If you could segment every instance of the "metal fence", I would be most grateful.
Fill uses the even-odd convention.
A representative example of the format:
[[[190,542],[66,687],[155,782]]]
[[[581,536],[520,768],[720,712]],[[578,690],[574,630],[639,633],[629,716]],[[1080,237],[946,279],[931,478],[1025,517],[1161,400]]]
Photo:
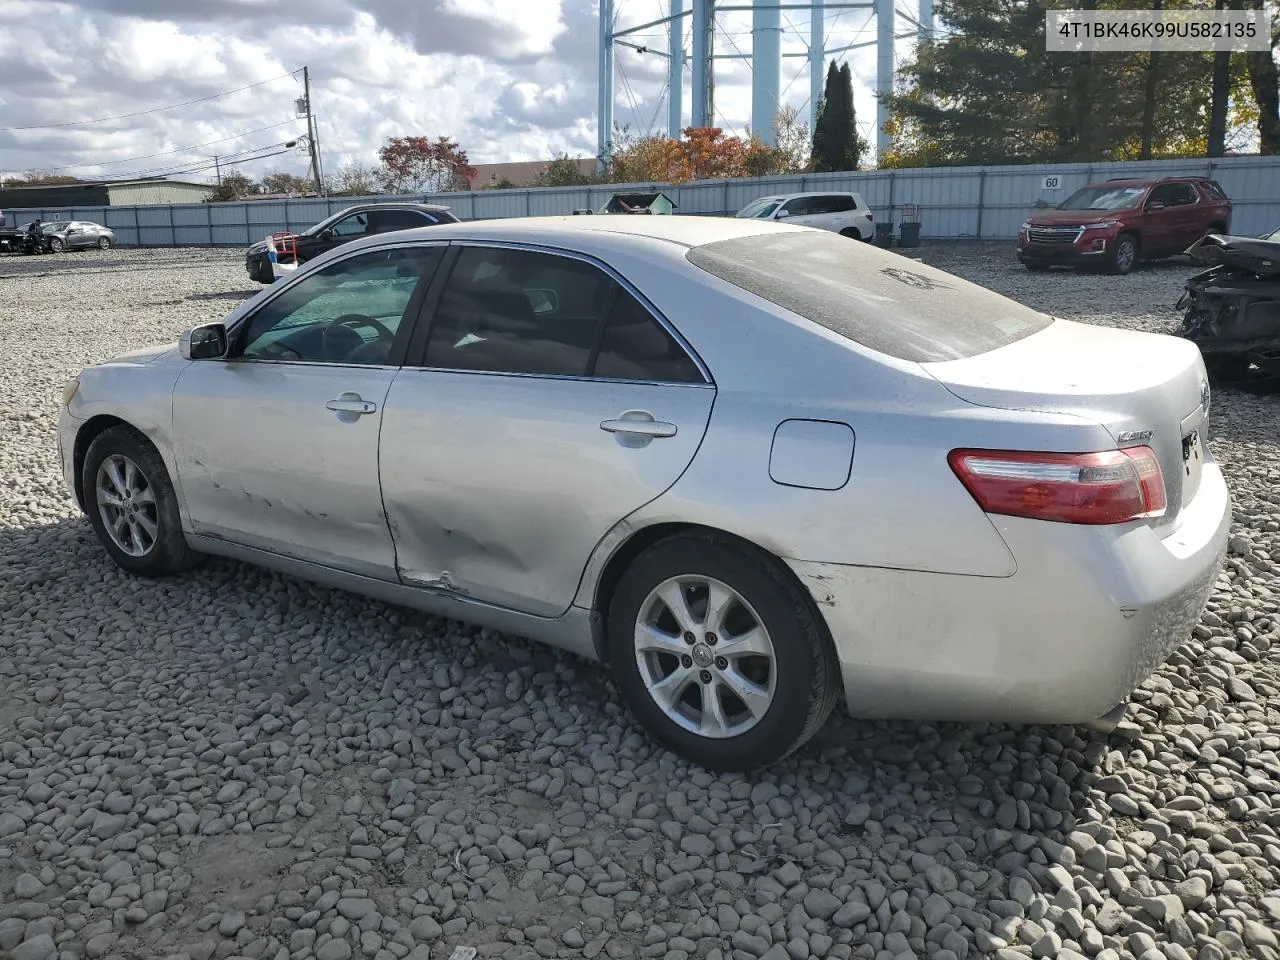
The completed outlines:
[[[1280,227],[1280,156],[1250,156],[1201,160],[1144,161],[1108,163],[908,169],[693,182],[678,187],[663,184],[601,185],[588,187],[493,190],[428,195],[355,197],[162,205],[21,209],[9,210],[11,224],[23,223],[38,215],[44,220],[75,219],[95,221],[111,228],[122,246],[244,246],[276,231],[301,230],[355,203],[420,200],[445,204],[462,220],[564,215],[583,208],[600,209],[613,193],[661,189],[677,203],[677,215],[727,215],[768,194],[822,190],[852,190],[862,194],[878,222],[898,223],[903,205],[919,206],[922,238],[1011,239],[1039,199],[1054,205],[1088,182],[1118,177],[1211,176],[1219,182],[1233,202],[1231,232],[1255,236]]]

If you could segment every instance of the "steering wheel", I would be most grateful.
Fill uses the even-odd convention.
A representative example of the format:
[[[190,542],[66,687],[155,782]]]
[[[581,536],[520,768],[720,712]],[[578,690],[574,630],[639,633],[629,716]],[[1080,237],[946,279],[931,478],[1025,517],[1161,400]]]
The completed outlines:
[[[330,326],[339,325],[354,328],[360,326],[369,326],[377,330],[381,336],[390,339],[394,339],[394,333],[381,322],[372,317],[359,314],[352,313],[340,316],[331,322]]]

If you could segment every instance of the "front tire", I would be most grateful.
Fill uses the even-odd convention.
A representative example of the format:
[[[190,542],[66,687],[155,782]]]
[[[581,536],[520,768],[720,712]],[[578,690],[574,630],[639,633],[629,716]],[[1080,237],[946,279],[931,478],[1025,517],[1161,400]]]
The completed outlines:
[[[1118,275],[1124,275],[1130,273],[1138,263],[1139,249],[1137,238],[1131,234],[1121,234],[1113,245],[1109,255],[1108,265],[1111,273]]]
[[[117,565],[137,576],[162,577],[180,572],[198,563],[200,556],[187,546],[182,530],[177,497],[162,458],[151,443],[133,428],[121,425],[105,430],[94,439],[86,452],[81,474],[85,511],[101,543]]]
[[[795,751],[817,732],[835,707],[840,688],[838,663],[827,631],[808,597],[776,560],[718,535],[680,534],[648,547],[628,566],[615,591],[608,611],[608,656],[622,696],[634,715],[657,741],[695,763],[714,771],[741,772],[773,764]]]
[[[62,252],[65,246],[63,242],[60,238],[54,237],[49,242],[49,248],[51,252]]]

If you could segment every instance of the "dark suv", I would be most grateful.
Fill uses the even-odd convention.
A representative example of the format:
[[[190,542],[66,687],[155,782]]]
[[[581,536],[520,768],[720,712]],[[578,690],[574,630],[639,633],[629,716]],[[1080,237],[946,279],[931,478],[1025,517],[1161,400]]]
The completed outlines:
[[[298,234],[276,235],[276,257],[280,264],[298,266],[339,245],[374,234],[460,221],[444,205],[404,202],[386,202],[356,205],[342,210]],[[251,280],[269,285],[275,278],[268,238],[251,245],[246,252],[245,266]]]
[[[1116,179],[1084,186],[1057,207],[1034,215],[1019,227],[1016,257],[1030,270],[1043,270],[1053,264],[1100,265],[1114,273],[1127,274],[1140,260],[1154,260],[1179,254],[1207,233],[1226,233],[1233,205],[1217,182],[1208,178],[1172,177],[1154,180]]]

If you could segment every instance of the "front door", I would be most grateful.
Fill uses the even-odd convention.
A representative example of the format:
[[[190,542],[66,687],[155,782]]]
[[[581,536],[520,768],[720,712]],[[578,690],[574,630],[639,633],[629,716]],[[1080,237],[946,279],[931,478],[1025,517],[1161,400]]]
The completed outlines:
[[[715,391],[695,359],[633,294],[599,266],[563,255],[475,245],[461,247],[442,292],[428,338],[394,382],[386,401],[380,452],[383,495],[404,582],[542,616],[556,616],[569,608],[592,550],[615,524],[668,489],[688,466],[705,432]]]
[[[229,359],[191,362],[178,378],[173,395],[173,432],[179,479],[193,532],[369,576],[395,578],[394,546],[384,517],[378,478],[378,439],[385,398],[397,371],[420,293],[443,254],[443,247],[418,245],[379,249],[343,259],[283,289],[246,317],[233,333]]]

